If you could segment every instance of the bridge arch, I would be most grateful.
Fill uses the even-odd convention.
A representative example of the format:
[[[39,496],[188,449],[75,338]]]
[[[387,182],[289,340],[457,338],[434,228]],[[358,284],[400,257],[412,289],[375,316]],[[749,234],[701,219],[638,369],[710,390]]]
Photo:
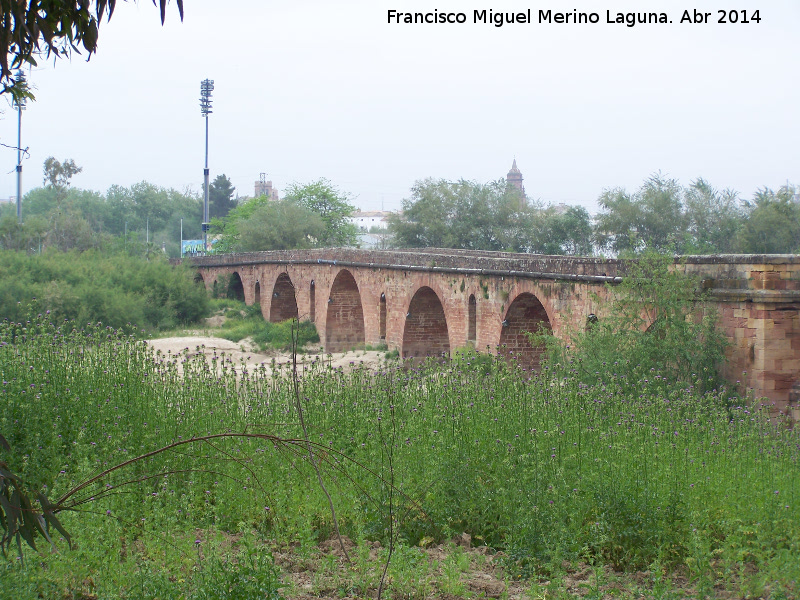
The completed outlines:
[[[269,321],[275,323],[293,319],[298,317],[298,309],[295,288],[287,272],[282,272],[278,276],[274,284],[270,302]]]
[[[501,330],[498,353],[518,362],[524,368],[535,369],[539,368],[544,347],[540,345],[532,345],[527,333],[552,332],[551,321],[543,304],[534,294],[526,292],[518,295],[511,304],[505,314]]]
[[[402,341],[402,358],[449,355],[450,351],[449,332],[443,304],[437,294],[431,287],[423,286],[416,291],[409,304],[408,310],[406,315]]]
[[[227,298],[241,301],[241,302],[245,302],[245,295],[243,282],[241,276],[237,271],[233,271],[230,275],[227,288],[226,295]]]
[[[205,285],[205,281],[201,272],[197,270],[193,279],[193,280],[195,284],[201,284]]]
[[[359,288],[353,275],[348,269],[343,269],[335,276],[327,302],[326,333],[326,352],[344,352],[359,347],[363,347],[366,339],[364,313]]]
[[[258,305],[260,309],[261,305],[261,289],[260,282],[256,281],[254,288],[254,304]]]

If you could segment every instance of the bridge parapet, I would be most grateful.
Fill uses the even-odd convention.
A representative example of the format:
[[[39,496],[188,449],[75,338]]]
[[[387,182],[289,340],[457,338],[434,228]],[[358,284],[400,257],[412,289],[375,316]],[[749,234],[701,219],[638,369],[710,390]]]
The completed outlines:
[[[553,256],[443,249],[367,250],[344,248],[327,249],[270,251],[206,256],[189,259],[198,266],[225,264],[232,265],[275,263],[285,262],[310,264],[316,261],[343,261],[396,266],[433,267],[464,269],[543,272],[574,275],[615,276],[625,261],[599,258]]]

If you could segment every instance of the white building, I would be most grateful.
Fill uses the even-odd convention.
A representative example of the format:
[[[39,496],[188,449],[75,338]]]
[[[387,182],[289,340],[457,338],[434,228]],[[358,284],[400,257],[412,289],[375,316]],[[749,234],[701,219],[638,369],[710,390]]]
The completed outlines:
[[[357,226],[359,230],[369,232],[373,227],[385,230],[388,228],[388,217],[391,213],[387,211],[355,211],[349,216],[349,221]]]

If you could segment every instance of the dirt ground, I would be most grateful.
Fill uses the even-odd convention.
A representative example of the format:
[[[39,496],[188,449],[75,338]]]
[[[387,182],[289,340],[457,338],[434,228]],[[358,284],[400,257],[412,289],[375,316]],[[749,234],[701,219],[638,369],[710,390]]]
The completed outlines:
[[[254,349],[252,343],[247,339],[236,343],[222,338],[196,335],[183,337],[171,337],[148,340],[148,344],[156,350],[166,355],[180,355],[187,349],[193,355],[201,352],[208,356],[224,354],[232,360],[235,365],[245,365],[248,369],[263,363],[267,369],[271,369],[273,364],[278,365],[291,364],[292,360],[291,354],[287,352],[277,352],[261,353]],[[298,365],[321,361],[334,368],[348,370],[357,365],[362,365],[372,369],[378,369],[385,361],[385,351],[354,351],[329,355],[320,353],[317,346],[314,351],[307,351],[297,355]]]

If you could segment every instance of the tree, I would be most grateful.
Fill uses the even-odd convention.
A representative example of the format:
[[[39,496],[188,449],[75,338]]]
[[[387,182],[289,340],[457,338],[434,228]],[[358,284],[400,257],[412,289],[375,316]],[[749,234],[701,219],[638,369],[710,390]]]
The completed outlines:
[[[48,223],[44,217],[36,215],[28,217],[21,226],[18,222],[15,213],[10,213],[0,218],[0,250],[11,250],[27,252],[40,249],[41,245],[47,234]]]
[[[687,227],[685,240],[680,250],[681,254],[732,253],[737,251],[737,233],[744,221],[744,213],[737,193],[732,190],[716,191],[705,179],[699,178],[693,182],[684,194],[684,202]]]
[[[77,166],[73,159],[65,159],[63,163],[51,156],[44,161],[43,172],[44,170],[44,186],[55,190],[57,203],[59,203],[63,200],[70,185],[72,177],[82,171],[82,167]]]
[[[34,98],[29,90],[14,78],[13,71],[27,64],[37,66],[37,56],[60,58],[70,57],[73,51],[80,54],[79,46],[83,47],[90,57],[97,50],[98,28],[105,14],[110,21],[117,0],[22,0],[22,1],[2,1],[2,19],[0,23],[0,35],[7,45],[7,51],[0,54],[0,82],[3,93],[9,93],[16,99],[22,97]],[[160,7],[162,25],[165,20],[167,0],[153,0],[153,4]],[[183,0],[176,0],[181,19],[183,19]]]
[[[411,197],[403,201],[403,214],[389,216],[389,230],[394,237],[394,244],[401,247],[430,247],[493,250],[525,251],[530,241],[530,222],[532,215],[530,207],[520,207],[518,192],[502,180],[485,184],[464,180],[452,182],[430,178],[414,183]]]
[[[216,177],[209,185],[209,214],[210,218],[224,218],[237,205],[233,195],[236,189],[226,175],[222,174]]]
[[[350,204],[348,195],[341,192],[324,178],[308,184],[304,185],[292,184],[285,193],[284,199],[304,207],[319,216],[325,224],[325,231],[319,242],[320,246],[336,247],[357,246],[357,227],[348,220],[355,208]]]
[[[530,238],[530,250],[541,254],[587,256],[593,255],[593,230],[590,216],[585,208],[577,206],[568,207],[558,206],[550,206],[536,212],[532,220],[533,234]]]
[[[785,185],[776,192],[768,188],[759,190],[752,201],[746,203],[746,209],[749,213],[740,230],[738,239],[741,252],[758,254],[775,253],[792,253],[800,251],[800,206],[795,199],[795,187]]]
[[[321,217],[302,206],[286,200],[278,200],[260,206],[249,219],[242,222],[239,227],[240,236],[234,250],[245,252],[249,251],[270,250],[305,249],[315,247],[325,234],[326,226]]]
[[[599,202],[604,211],[597,216],[597,237],[600,245],[616,253],[625,252],[641,252],[647,250],[665,253],[678,253],[686,228],[682,198],[683,190],[676,180],[666,178],[659,173],[650,177],[636,193],[630,194],[623,189],[608,190],[600,197]]]
[[[212,233],[222,237],[215,247],[220,252],[273,250],[319,247],[328,229],[321,216],[291,200],[284,199],[276,201],[262,196],[247,201],[233,209],[225,219],[213,219],[212,224]]]

